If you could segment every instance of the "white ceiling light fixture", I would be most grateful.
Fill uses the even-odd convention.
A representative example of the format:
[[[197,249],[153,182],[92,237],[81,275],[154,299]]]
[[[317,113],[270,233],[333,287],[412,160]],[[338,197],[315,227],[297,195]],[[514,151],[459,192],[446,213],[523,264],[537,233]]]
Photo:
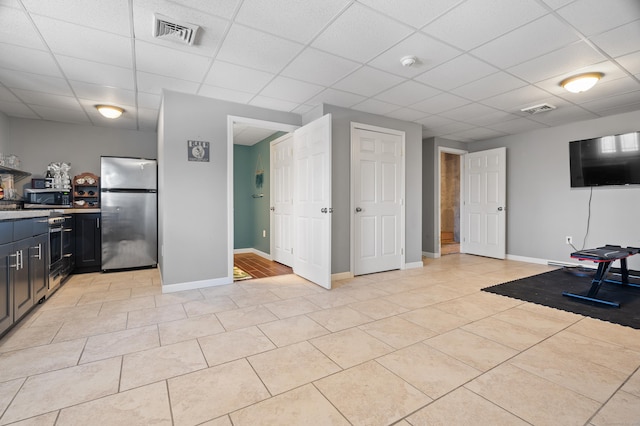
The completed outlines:
[[[572,93],[579,93],[584,92],[592,88],[604,75],[603,73],[599,72],[591,72],[587,73],[581,74],[567,78],[561,81],[560,85],[568,91]]]
[[[96,105],[95,107],[99,112],[103,116],[110,119],[116,119],[120,117],[124,113],[124,109],[116,106],[108,105]]]
[[[412,55],[408,55],[410,56],[405,56],[400,60],[403,67],[410,67],[414,65],[417,61],[417,57]]]

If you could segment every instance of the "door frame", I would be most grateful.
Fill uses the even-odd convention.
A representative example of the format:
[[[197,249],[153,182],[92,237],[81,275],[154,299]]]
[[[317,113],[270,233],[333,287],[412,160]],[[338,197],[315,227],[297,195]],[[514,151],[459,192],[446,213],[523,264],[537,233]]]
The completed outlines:
[[[234,170],[233,165],[234,157],[233,153],[234,137],[234,133],[233,129],[235,123],[247,124],[256,127],[260,127],[276,131],[281,131],[292,132],[301,126],[239,116],[227,115],[227,207],[228,229],[227,234],[228,246],[227,253],[229,254],[228,258],[227,277],[229,283],[233,283],[234,241]]]
[[[464,155],[469,153],[467,150],[456,149],[447,147],[439,146],[437,153],[436,194],[434,217],[434,239],[436,239],[434,258],[441,257],[441,185],[441,174],[442,166],[441,161],[442,153],[446,153],[458,155],[460,160],[460,186],[459,190],[460,204],[460,231],[461,235],[460,248],[460,253],[464,253],[463,234],[463,220],[465,211],[464,198],[465,171],[464,168]]]
[[[380,133],[392,134],[401,137],[401,151],[402,149],[401,162],[402,170],[400,174],[401,182],[400,240],[400,246],[401,252],[399,269],[406,269],[406,171],[406,132],[357,122],[350,122],[350,151],[351,155],[350,166],[350,208],[349,212],[350,222],[350,274],[354,277],[355,259],[355,207],[354,190],[356,182],[356,177],[354,173],[355,168],[353,163],[354,131],[356,128]]]

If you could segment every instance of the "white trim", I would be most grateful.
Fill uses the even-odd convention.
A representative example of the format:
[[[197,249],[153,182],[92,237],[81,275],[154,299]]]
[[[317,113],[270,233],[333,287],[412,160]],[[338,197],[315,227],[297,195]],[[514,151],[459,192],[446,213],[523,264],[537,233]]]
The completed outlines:
[[[422,254],[424,257],[436,259],[441,257],[441,255],[438,251],[438,253],[424,252],[423,250]]]
[[[331,282],[338,281],[352,278],[355,276],[350,272],[344,272],[342,273],[336,273],[331,275]]]
[[[460,190],[459,194],[460,198],[460,252],[464,253],[463,243],[462,222],[464,206],[463,198],[464,192],[464,183],[465,179],[464,170],[464,163],[463,156],[468,153],[468,151],[459,149],[438,146],[437,156],[436,193],[434,219],[434,228],[435,250],[439,258],[441,253],[441,225],[440,221],[441,213],[441,171],[442,167],[441,160],[441,153],[448,153],[460,156]]]
[[[587,265],[580,263],[576,263],[537,258],[507,254],[506,257],[507,260],[517,261],[536,264],[555,266],[580,267],[592,269],[596,269],[594,266]]]
[[[267,260],[272,261],[273,259],[271,255],[254,248],[242,248],[240,249],[234,249],[234,254],[238,254],[249,253],[255,254]]]
[[[233,284],[233,276],[228,277],[224,277],[220,278],[189,282],[180,283],[165,285],[162,286],[162,294],[204,288],[208,287],[224,285]]]
[[[355,234],[354,219],[355,203],[354,199],[355,189],[354,191],[355,181],[353,160],[354,156],[353,151],[354,142],[353,135],[355,129],[359,129],[398,136],[401,138],[401,164],[402,170],[400,174],[401,184],[400,237],[400,244],[401,252],[399,269],[403,269],[403,265],[405,265],[406,253],[406,150],[406,132],[357,122],[350,122],[350,151],[351,155],[350,168],[350,251],[350,268],[353,272],[355,264]]]
[[[228,115],[227,118],[227,215],[228,265],[228,277],[225,278],[233,277],[233,265],[234,239],[234,208],[233,197],[234,199],[233,188],[234,181],[233,172],[233,150],[234,140],[233,131],[234,123],[241,123],[273,130],[291,132],[300,126],[237,116]],[[212,285],[220,285],[218,284],[209,284]]]
[[[424,263],[421,261],[417,261],[419,262],[415,262],[405,263],[402,269],[411,269],[422,268],[424,267]]]

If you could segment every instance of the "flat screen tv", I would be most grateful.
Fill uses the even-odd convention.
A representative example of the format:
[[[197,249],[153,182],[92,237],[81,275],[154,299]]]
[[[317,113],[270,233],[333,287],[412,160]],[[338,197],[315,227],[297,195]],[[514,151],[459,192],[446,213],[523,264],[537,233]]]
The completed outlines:
[[[640,185],[640,132],[629,133],[569,142],[571,187],[585,187],[615,185]]]

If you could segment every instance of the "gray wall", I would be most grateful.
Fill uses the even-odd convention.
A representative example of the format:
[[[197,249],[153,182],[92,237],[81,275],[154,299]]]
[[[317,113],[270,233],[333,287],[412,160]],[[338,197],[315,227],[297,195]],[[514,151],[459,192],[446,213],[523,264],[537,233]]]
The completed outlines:
[[[351,141],[351,122],[355,122],[388,128],[406,132],[406,161],[405,165],[406,209],[406,250],[405,261],[409,263],[421,261],[421,243],[420,239],[422,224],[421,210],[422,204],[422,158],[421,125],[330,105],[324,105],[321,116],[328,113],[332,114],[332,205],[334,209],[332,217],[332,273],[350,272],[350,217],[350,183]]]
[[[0,153],[8,154],[8,141],[9,137],[8,134],[9,122],[9,118],[4,114],[0,112]]]
[[[432,137],[423,140],[422,161],[422,208],[421,212],[422,224],[422,236],[421,240],[423,253],[434,254],[439,252],[439,243],[440,221],[439,212],[436,212],[440,171],[439,166],[439,148],[442,147],[464,150],[468,150],[468,145],[465,143],[442,138]]]
[[[572,236],[576,248],[588,248],[608,244],[640,247],[640,222],[637,217],[640,210],[640,187],[606,187],[594,188],[592,201],[590,231],[585,243],[590,188],[570,189],[568,145],[570,141],[640,130],[640,111],[618,115],[601,118],[490,140],[468,144],[470,152],[504,146],[507,150],[507,254],[558,261],[572,262],[569,255],[573,250],[564,241],[565,236]],[[629,258],[630,266],[640,270],[640,255]]]
[[[300,125],[300,116],[290,113],[274,111],[256,107],[169,91],[164,91],[158,141],[160,207],[159,212],[162,280],[164,285],[198,283],[206,286],[208,281],[228,277],[229,249],[228,232],[227,125],[227,119],[229,115],[296,125]],[[188,140],[210,141],[210,162],[188,162],[186,145]]]
[[[71,162],[71,175],[89,172],[100,175],[100,155],[141,157],[146,158],[157,158],[157,132],[145,132],[93,126],[61,123],[39,120],[16,118],[10,118],[8,129],[9,143],[7,149],[11,153],[19,156],[22,162],[22,169],[40,177],[46,173],[47,165],[52,162]]]

